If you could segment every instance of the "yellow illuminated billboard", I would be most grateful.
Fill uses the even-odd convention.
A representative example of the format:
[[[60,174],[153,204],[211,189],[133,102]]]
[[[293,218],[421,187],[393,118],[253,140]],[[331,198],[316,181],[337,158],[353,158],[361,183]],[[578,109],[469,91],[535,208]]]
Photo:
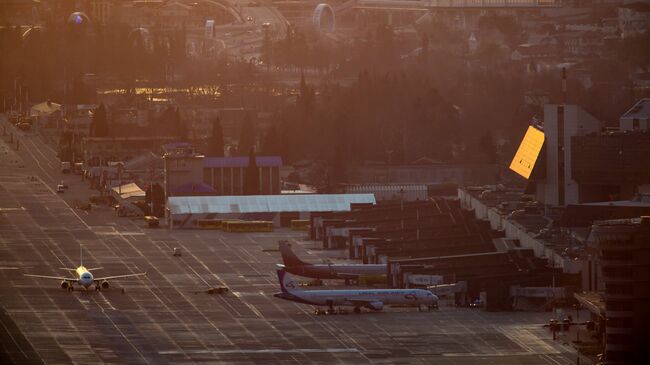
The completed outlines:
[[[529,179],[543,145],[545,137],[543,132],[530,125],[512,161],[509,168],[526,179]]]

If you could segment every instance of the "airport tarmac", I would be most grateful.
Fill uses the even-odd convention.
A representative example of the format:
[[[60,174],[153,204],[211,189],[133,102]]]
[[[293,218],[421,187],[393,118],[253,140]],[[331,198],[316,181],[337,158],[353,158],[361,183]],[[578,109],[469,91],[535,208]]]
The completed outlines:
[[[576,355],[573,347],[551,341],[551,333],[541,326],[548,321],[549,313],[502,312],[492,313],[464,308],[442,308],[436,311],[419,312],[414,308],[388,308],[381,312],[366,312],[359,314],[316,316],[311,307],[274,298],[272,294],[279,291],[274,269],[281,259],[276,245],[279,239],[290,239],[300,257],[312,262],[341,255],[341,251],[320,251],[318,242],[305,241],[305,233],[281,230],[271,233],[226,233],[215,231],[148,229],[142,221],[114,216],[108,209],[88,213],[74,210],[41,179],[31,180],[23,167],[0,164],[0,337],[4,353],[0,362],[62,364],[120,363],[133,364],[204,363],[265,364],[364,364],[368,363],[407,364],[574,364]],[[147,271],[148,277],[112,281],[110,289],[99,292],[77,290],[70,292],[60,289],[58,281],[24,277],[23,273],[50,275],[67,275],[60,267],[76,267],[79,263],[79,245],[83,246],[85,267],[104,267],[94,275],[112,275]],[[207,295],[201,291],[217,285],[225,285],[231,290],[226,294]],[[182,257],[171,256],[174,246],[182,249]]]

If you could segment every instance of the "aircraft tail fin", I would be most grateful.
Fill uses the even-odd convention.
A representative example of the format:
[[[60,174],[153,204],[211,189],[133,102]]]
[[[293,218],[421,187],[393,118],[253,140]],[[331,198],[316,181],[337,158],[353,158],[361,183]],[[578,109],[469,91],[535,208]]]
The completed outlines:
[[[298,258],[294,252],[292,251],[291,246],[289,242],[285,240],[279,240],[279,247],[284,265],[288,267],[305,266],[310,264],[304,262]]]
[[[282,293],[288,293],[295,290],[298,286],[296,282],[295,283],[293,279],[283,268],[280,268],[276,269]]]

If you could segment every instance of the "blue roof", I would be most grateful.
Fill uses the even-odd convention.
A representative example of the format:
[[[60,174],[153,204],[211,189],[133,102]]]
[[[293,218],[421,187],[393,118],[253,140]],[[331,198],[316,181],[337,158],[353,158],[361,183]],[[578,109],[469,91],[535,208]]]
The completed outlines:
[[[204,167],[207,168],[238,167],[248,167],[249,161],[249,157],[205,157],[203,161],[204,161]],[[262,167],[278,167],[282,166],[282,158],[279,156],[256,156],[256,160],[257,166]]]

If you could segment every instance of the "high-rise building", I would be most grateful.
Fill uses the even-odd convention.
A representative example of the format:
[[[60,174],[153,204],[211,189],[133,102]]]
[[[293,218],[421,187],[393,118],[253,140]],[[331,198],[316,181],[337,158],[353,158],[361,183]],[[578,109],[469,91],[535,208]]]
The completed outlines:
[[[647,340],[650,334],[650,217],[643,217],[639,219],[611,220],[597,222],[592,229],[599,247],[603,278],[605,283],[605,307],[606,311],[605,338],[605,351],[607,364],[650,364],[650,353],[647,349]]]

